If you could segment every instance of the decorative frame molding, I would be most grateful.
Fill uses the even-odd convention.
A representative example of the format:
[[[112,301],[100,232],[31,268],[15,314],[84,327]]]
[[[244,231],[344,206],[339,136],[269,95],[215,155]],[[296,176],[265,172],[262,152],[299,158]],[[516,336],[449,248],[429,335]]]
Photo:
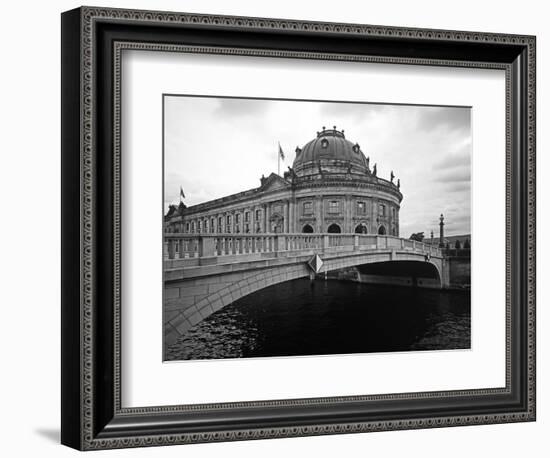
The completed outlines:
[[[535,37],[529,36],[286,20],[82,7],[62,15],[62,97],[63,239],[62,262],[62,443],[82,450],[405,429],[525,421],[535,420],[535,132]],[[506,388],[230,403],[122,409],[120,400],[120,56],[123,49],[354,61],[501,69],[506,71],[506,154],[507,158],[506,221]],[[269,47],[174,44],[182,33],[193,38],[196,31],[235,35],[245,41],[261,33]],[[389,403],[407,403],[420,411],[446,398],[445,406],[429,415],[414,413],[393,417],[382,414]],[[239,412],[248,409],[264,409],[254,428],[240,426]],[[305,414],[324,408],[327,416],[320,421],[300,422],[292,418],[290,412]],[[315,42],[315,50],[275,49],[279,39],[286,49],[291,41],[299,48],[305,36]],[[341,52],[344,38],[356,37],[370,52],[358,53],[352,42],[345,53]],[[289,416],[286,422],[265,419],[282,408]],[[418,57],[410,57],[401,49],[404,43],[413,44]],[[112,109],[112,119],[100,123],[99,111]],[[211,426],[199,428],[192,425],[198,418],[211,420]],[[145,42],[135,40],[141,31],[154,28]],[[348,412],[348,421],[337,420],[336,413]],[[170,42],[164,42],[163,32],[170,33]],[[380,415],[373,416],[370,408],[379,408]]]

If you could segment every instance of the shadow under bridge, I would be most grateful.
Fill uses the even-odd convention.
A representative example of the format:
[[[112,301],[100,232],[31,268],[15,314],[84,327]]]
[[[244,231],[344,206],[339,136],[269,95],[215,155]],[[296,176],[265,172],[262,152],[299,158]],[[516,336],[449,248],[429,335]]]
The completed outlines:
[[[378,262],[365,264],[357,266],[358,280],[363,283],[384,284],[389,285],[430,288],[442,288],[442,277],[438,266],[431,262],[423,262],[416,260],[394,260],[392,261]]]

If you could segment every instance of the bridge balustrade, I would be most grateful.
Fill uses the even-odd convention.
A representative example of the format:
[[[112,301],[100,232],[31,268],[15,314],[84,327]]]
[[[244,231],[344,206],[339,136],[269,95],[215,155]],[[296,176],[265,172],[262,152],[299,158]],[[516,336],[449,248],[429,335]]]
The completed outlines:
[[[219,234],[195,235],[176,233],[165,233],[164,257],[168,259],[185,258],[196,258],[250,254],[258,253],[295,252],[306,250],[324,251],[326,250],[335,251],[339,248],[349,251],[374,250],[399,250],[420,252],[441,257],[441,249],[425,243],[391,236],[359,234]]]
[[[329,242],[329,247],[337,247],[354,246],[355,238],[355,234],[331,234],[328,236]]]

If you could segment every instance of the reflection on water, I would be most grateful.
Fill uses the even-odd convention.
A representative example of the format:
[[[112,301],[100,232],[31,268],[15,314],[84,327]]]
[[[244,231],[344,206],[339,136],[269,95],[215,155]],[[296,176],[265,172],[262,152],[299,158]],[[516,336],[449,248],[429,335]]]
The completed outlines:
[[[176,360],[337,354],[421,350],[470,349],[470,293],[398,287],[377,286],[336,280],[318,280],[312,283],[307,279],[298,279],[266,288],[241,299],[215,313],[197,325],[168,349],[167,360]]]

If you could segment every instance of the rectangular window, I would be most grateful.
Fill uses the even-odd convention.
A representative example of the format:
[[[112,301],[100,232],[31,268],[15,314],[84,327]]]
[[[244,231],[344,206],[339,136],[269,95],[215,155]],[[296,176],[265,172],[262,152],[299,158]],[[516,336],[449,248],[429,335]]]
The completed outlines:
[[[190,224],[188,223],[186,223],[186,232],[189,233],[190,229]]]
[[[197,229],[200,234],[201,231],[201,223],[200,219],[197,223]]]
[[[245,222],[249,222],[250,220],[250,212],[248,211],[246,212],[245,213]]]
[[[379,216],[385,216],[386,214],[386,209],[385,205],[381,204],[379,206]]]
[[[311,202],[304,202],[303,207],[303,214],[306,215],[311,215],[313,212],[313,203]]]
[[[360,215],[365,215],[366,213],[366,204],[367,203],[359,201],[361,202],[357,202],[357,214]]]
[[[226,219],[226,223],[229,227],[231,224],[231,215],[227,215]]]
[[[261,218],[261,210],[256,210],[256,220],[260,220]]]
[[[237,213],[235,216],[235,222],[236,224],[240,224],[240,214]]]
[[[339,213],[340,211],[340,201],[329,201],[329,213]]]

